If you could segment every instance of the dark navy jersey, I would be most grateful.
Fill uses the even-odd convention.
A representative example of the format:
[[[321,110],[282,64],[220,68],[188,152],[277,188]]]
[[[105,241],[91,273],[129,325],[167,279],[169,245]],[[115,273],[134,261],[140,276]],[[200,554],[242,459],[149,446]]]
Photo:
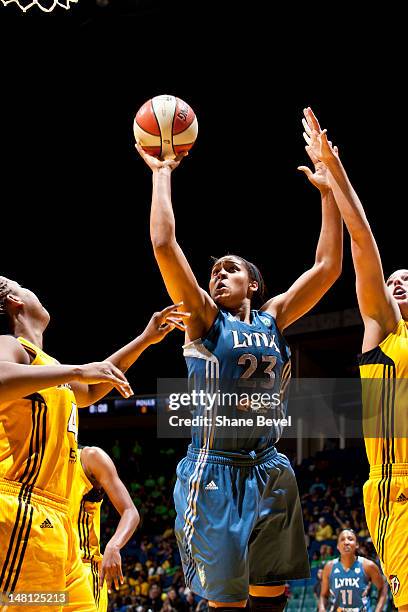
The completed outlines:
[[[251,324],[243,323],[227,311],[220,310],[212,326],[204,338],[198,339],[184,346],[184,354],[188,369],[190,391],[202,392],[194,412],[195,416],[203,417],[192,429],[192,447],[229,451],[261,451],[275,443],[280,436],[281,427],[278,421],[286,415],[286,388],[290,378],[290,350],[271,315],[265,312],[251,311]],[[273,425],[265,424],[267,418]],[[252,421],[254,426],[248,425]]]
[[[354,563],[349,569],[345,569],[342,564],[340,558],[334,560],[329,579],[330,597],[331,605],[330,610],[336,611],[339,610],[346,612],[371,612],[370,601],[367,595],[369,580],[365,574],[363,566],[363,557],[357,557]]]

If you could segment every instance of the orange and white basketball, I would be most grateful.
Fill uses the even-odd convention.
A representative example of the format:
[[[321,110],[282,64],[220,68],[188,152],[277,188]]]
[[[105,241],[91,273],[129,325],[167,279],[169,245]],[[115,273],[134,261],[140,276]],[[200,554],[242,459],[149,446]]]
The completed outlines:
[[[153,98],[144,103],[137,113],[134,120],[133,129],[135,138],[146,152],[163,160],[174,159],[178,154],[190,150],[196,139],[198,131],[198,123],[194,112],[186,102],[172,95],[160,95]]]

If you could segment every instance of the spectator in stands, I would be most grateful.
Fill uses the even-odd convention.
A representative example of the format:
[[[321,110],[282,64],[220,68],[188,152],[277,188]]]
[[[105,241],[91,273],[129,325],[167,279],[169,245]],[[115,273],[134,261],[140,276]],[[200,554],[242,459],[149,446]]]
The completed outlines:
[[[333,537],[333,530],[331,526],[332,525],[329,525],[324,517],[320,517],[318,521],[318,525],[316,529],[315,539],[320,542],[321,541],[334,538]]]
[[[177,609],[172,606],[170,600],[166,599],[164,602],[160,612],[177,612]]]
[[[315,476],[315,481],[311,486],[309,490],[310,495],[318,492],[323,493],[325,492],[327,487],[326,486],[321,480],[319,476]]]
[[[311,517],[308,528],[308,535],[311,540],[314,540],[316,535],[316,532],[319,526],[317,521],[312,517]]]
[[[149,590],[149,595],[146,603],[147,609],[153,612],[158,612],[162,609],[161,587],[157,584],[152,584]]]
[[[167,593],[167,598],[164,602],[169,602],[172,608],[178,612],[183,612],[185,608],[184,603],[180,597],[179,596],[177,590],[173,587],[171,587]]]
[[[317,567],[319,567],[321,563],[320,558],[320,554],[318,550],[315,550],[312,555],[311,561],[310,562],[311,568],[312,570]]]
[[[326,562],[334,558],[333,549],[331,546],[325,544],[320,547],[320,561],[325,563]]]

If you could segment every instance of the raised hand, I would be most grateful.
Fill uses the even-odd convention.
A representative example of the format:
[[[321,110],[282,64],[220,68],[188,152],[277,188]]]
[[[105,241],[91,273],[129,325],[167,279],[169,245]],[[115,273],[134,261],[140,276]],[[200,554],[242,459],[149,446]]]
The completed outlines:
[[[109,383],[119,391],[123,397],[127,398],[134,393],[133,392],[123,372],[109,361],[105,361],[101,362],[95,362],[78,366],[76,381],[89,384]]]
[[[190,313],[179,311],[178,308],[183,305],[183,301],[178,303],[170,305],[159,312],[154,313],[143,334],[150,343],[152,344],[160,342],[169,332],[176,328],[182,331],[187,330],[184,322],[190,318]]]
[[[306,150],[311,160],[314,165],[314,173],[310,168],[306,166],[299,166],[297,169],[303,172],[311,183],[322,192],[328,191],[330,187],[327,169],[323,162],[319,161],[314,154],[310,146],[305,146]]]
[[[327,136],[327,130],[322,130],[316,117],[310,107],[304,109],[304,117],[302,121],[304,129],[303,136],[307,144],[306,149],[314,164],[314,160],[323,162],[327,161],[333,156],[338,157],[338,151],[337,147],[333,146],[331,141],[328,141]]]
[[[135,147],[138,152],[142,158],[152,171],[158,171],[164,168],[168,168],[171,172],[172,171],[179,166],[180,162],[184,157],[188,155],[187,151],[176,156],[175,160],[165,160],[163,161],[155,157],[150,155],[143,149],[139,143],[136,143]]]

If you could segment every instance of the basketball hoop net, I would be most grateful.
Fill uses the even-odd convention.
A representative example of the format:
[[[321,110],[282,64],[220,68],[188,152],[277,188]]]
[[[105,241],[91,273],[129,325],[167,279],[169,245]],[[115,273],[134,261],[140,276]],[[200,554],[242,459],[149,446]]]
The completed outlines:
[[[25,12],[34,6],[38,6],[43,12],[51,12],[57,5],[67,10],[71,9],[69,4],[78,2],[78,0],[1,0],[5,6],[13,2],[24,12]]]

